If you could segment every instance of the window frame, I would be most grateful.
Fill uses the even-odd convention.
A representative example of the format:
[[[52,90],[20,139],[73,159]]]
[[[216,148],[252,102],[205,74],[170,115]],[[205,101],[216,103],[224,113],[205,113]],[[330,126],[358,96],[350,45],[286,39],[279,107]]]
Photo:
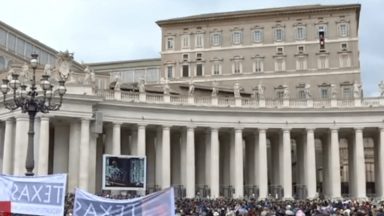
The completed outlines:
[[[234,45],[238,45],[242,44],[242,31],[233,31],[232,34],[232,44]]]
[[[257,29],[253,31],[252,34],[253,42],[256,43],[262,43],[263,41],[263,30],[261,29]],[[257,38],[256,33],[257,33],[261,34],[258,36],[260,37],[258,41]]]
[[[174,50],[175,44],[175,38],[173,37],[167,37],[166,42],[166,50]]]
[[[195,34],[195,48],[204,48],[204,34],[202,33],[199,33]],[[200,40],[200,45],[199,43]]]
[[[212,32],[211,39],[211,45],[215,47],[220,46],[221,46],[222,42],[222,34],[219,32],[214,32],[213,34]]]

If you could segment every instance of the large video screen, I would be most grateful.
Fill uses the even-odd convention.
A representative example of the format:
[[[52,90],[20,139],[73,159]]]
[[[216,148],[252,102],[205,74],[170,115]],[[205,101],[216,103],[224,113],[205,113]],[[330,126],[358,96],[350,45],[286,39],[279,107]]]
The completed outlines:
[[[103,157],[103,178],[102,185],[104,190],[145,190],[146,184],[146,156],[116,155],[109,155],[105,154]]]

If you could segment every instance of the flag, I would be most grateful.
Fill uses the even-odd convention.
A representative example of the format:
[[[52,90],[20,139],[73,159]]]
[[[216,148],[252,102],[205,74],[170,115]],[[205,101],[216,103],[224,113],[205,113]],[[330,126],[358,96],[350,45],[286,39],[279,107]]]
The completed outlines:
[[[143,197],[131,199],[121,200],[110,199],[97,196],[80,189],[76,189],[75,196],[75,202],[73,212],[73,216],[81,216],[92,215],[96,216],[115,215],[125,215],[146,216],[150,216],[154,215],[159,216],[175,216],[174,192],[172,187],[167,189],[153,193]]]
[[[39,215],[62,216],[64,213],[65,193],[66,187],[66,174],[55,174],[57,175],[43,176],[14,176],[0,175],[0,211],[9,212],[18,214]]]

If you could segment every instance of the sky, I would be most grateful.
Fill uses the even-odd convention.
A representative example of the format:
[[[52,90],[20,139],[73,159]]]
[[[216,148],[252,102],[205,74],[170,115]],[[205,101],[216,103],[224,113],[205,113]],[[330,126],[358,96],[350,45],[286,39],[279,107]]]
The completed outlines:
[[[86,63],[141,59],[146,58],[160,58],[161,44],[161,32],[155,21],[160,20],[206,13],[256,9],[309,4],[341,4],[360,3],[362,7],[360,17],[359,36],[361,76],[365,96],[379,96],[378,82],[384,79],[384,43],[382,39],[384,35],[384,12],[384,0],[378,0],[254,0],[130,0],[8,0],[4,0],[1,4],[0,20],[56,50],[73,52],[77,61]]]

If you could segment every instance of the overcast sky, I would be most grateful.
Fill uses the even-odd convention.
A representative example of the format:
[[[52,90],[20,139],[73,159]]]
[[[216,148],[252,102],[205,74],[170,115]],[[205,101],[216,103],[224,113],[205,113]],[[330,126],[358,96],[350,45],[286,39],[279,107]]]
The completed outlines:
[[[156,0],[11,0],[1,2],[0,20],[28,35],[59,51],[68,50],[75,53],[75,59],[80,62],[97,62],[140,59],[145,58],[160,58],[161,32],[155,21],[165,19],[205,13],[255,9],[308,4],[333,4],[356,3],[362,4],[359,33],[360,41],[360,58],[362,83],[365,95],[375,96],[379,94],[377,85],[380,80],[384,80],[384,47],[383,43],[384,33],[384,0],[264,0]]]

